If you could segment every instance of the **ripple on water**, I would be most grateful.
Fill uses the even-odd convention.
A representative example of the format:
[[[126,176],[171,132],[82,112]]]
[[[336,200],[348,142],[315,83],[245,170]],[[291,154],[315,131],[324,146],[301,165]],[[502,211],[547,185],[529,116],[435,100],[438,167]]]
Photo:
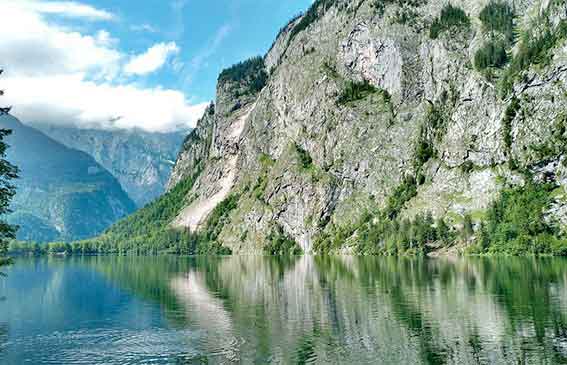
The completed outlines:
[[[156,364],[167,363],[174,359],[191,359],[198,358],[202,355],[197,348],[190,345],[199,340],[194,331],[184,330],[174,330],[159,328],[154,328],[143,330],[110,329],[86,330],[80,330],[64,332],[59,331],[48,335],[39,335],[32,337],[19,337],[7,343],[6,347],[15,347],[26,354],[25,361],[35,364],[91,364],[95,363],[114,364]]]

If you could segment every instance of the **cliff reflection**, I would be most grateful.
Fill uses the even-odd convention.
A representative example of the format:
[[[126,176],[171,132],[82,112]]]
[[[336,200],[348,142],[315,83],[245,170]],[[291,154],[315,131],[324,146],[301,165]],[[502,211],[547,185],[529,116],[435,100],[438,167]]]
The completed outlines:
[[[422,363],[433,364],[456,363],[545,363],[554,364],[567,362],[567,260],[503,259],[456,259],[432,260],[395,258],[303,257],[280,259],[265,257],[235,256],[227,258],[156,259],[140,265],[125,264],[120,275],[114,262],[111,277],[163,305],[165,314],[174,326],[192,328],[201,335],[196,339],[187,339],[187,346],[197,350],[210,363]]]

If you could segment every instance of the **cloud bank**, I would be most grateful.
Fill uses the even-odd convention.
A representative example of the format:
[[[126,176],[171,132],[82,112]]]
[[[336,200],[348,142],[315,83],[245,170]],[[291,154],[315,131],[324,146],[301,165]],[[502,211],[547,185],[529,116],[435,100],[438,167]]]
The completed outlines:
[[[88,34],[57,23],[58,16],[93,21],[114,21],[118,18],[109,12],[76,2],[17,0],[0,0],[2,19],[0,23],[0,65],[5,71],[0,81],[0,86],[6,93],[2,100],[2,104],[14,105],[13,114],[24,121],[44,122],[93,128],[139,128],[149,131],[169,131],[193,126],[206,108],[206,104],[191,104],[182,91],[167,89],[157,86],[146,87],[144,77],[166,66],[171,58],[178,54],[181,49],[173,42],[164,42],[153,45],[144,53],[132,56],[118,48],[119,40],[113,38],[109,32],[102,30]]]

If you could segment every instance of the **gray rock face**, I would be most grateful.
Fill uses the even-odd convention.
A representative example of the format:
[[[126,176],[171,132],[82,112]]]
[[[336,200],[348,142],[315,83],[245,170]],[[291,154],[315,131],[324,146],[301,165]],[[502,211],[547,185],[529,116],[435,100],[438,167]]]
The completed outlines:
[[[170,190],[182,180],[190,176],[203,167],[203,165],[208,159],[212,141],[212,136],[214,125],[214,118],[215,110],[212,104],[205,112],[203,117],[198,123],[196,127],[185,139],[176,161],[175,166],[171,173],[167,186],[167,190]]]
[[[498,195],[503,186],[523,183],[523,177],[510,168],[511,160],[521,168],[532,169],[544,159],[559,161],[563,153],[542,157],[531,147],[552,142],[554,123],[564,117],[567,104],[567,45],[563,37],[549,51],[549,60],[545,65],[529,64],[514,75],[512,90],[504,95],[499,82],[509,69],[494,70],[491,76],[473,66],[474,55],[487,38],[478,16],[488,1],[461,0],[456,3],[470,16],[471,24],[469,29],[450,28],[432,40],[429,35],[431,20],[438,17],[446,1],[421,1],[414,7],[389,4],[380,12],[371,0],[347,1],[336,0],[333,5],[319,8],[318,18],[305,29],[290,38],[290,32],[302,20],[296,20],[284,29],[265,58],[266,69],[271,70],[267,85],[259,92],[244,99],[229,92],[232,88],[220,82],[217,93],[217,110],[205,116],[194,134],[214,137],[209,145],[201,139],[185,143],[171,178],[170,187],[195,171],[196,161],[205,161],[203,171],[191,194],[197,199],[211,195],[207,190],[222,178],[229,156],[236,156],[236,174],[231,190],[241,199],[218,239],[236,251],[259,252],[270,234],[278,226],[309,253],[315,239],[331,225],[340,226],[355,223],[366,209],[384,207],[387,199],[400,184],[404,176],[415,172],[417,146],[427,133],[434,134],[431,138],[436,153],[419,168],[425,182],[418,187],[418,195],[405,204],[402,215],[408,217],[428,211],[457,225],[466,212],[478,217]],[[538,34],[532,19],[541,17],[555,32],[567,16],[567,5],[559,1],[509,1],[516,12],[516,23],[521,31]],[[254,106],[244,121],[242,133],[229,144],[221,142],[231,130],[227,128],[242,110],[232,108],[237,103]],[[352,101],[340,102],[340,97],[351,83],[364,80],[376,87],[376,91]],[[550,172],[563,187],[565,168],[557,162]],[[564,204],[559,199],[551,214],[566,222]],[[429,131],[432,114],[438,118],[435,130]],[[517,99],[519,106],[513,115],[507,112]],[[410,16],[404,18],[399,15],[408,11]]]
[[[348,76],[353,79],[360,79],[367,80],[372,84],[386,90],[391,94],[402,94],[402,70],[404,62],[399,45],[396,41],[390,38],[386,38],[382,39],[378,36],[374,36],[367,24],[361,23],[356,25],[354,30],[350,33],[345,41],[341,44],[341,48],[338,57]]]

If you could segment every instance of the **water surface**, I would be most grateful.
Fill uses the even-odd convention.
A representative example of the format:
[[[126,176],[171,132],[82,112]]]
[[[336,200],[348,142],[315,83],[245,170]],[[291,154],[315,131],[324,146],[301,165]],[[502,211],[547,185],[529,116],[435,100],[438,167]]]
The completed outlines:
[[[13,267],[6,269],[8,277],[0,279],[0,363],[13,364],[266,364],[401,364],[567,364],[567,259],[423,259],[328,257],[302,257],[283,259],[235,256],[224,258],[141,258],[107,257],[19,259]]]

